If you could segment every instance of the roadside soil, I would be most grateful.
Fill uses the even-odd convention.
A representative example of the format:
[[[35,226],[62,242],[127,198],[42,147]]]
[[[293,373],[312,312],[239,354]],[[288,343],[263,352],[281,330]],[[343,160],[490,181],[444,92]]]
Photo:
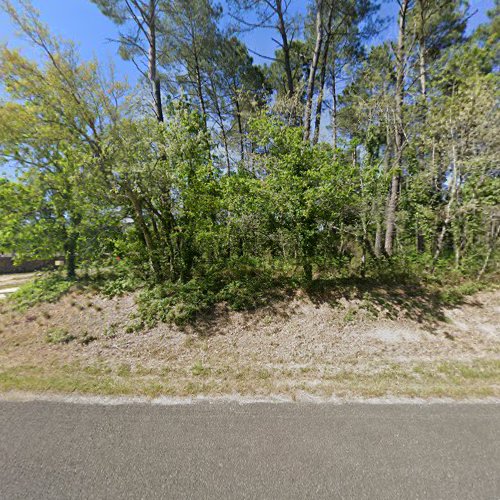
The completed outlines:
[[[214,315],[185,328],[162,324],[150,329],[139,327],[133,294],[108,299],[95,294],[72,292],[62,297],[59,302],[40,304],[22,313],[14,310],[5,301],[0,307],[0,391],[20,390],[46,392],[140,395],[268,395],[285,394],[292,397],[310,394],[322,397],[365,397],[392,396],[465,398],[470,397],[500,397],[500,289],[478,292],[454,308],[440,309],[436,319],[432,319],[424,304],[408,307],[391,296],[377,301],[356,298],[313,296],[300,292],[287,299],[249,313],[229,311],[222,304]]]

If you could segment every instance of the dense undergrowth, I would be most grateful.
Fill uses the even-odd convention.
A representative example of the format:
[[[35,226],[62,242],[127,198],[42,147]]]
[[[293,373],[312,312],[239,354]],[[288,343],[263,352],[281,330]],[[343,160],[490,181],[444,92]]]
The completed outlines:
[[[219,304],[230,310],[238,311],[255,309],[289,297],[299,290],[312,301],[318,303],[329,303],[333,308],[341,299],[356,300],[376,315],[382,310],[390,317],[395,317],[401,312],[421,322],[431,322],[443,319],[444,308],[458,305],[468,296],[482,289],[495,286],[496,276],[491,274],[485,276],[480,280],[461,274],[438,272],[426,274],[394,260],[363,271],[363,275],[329,272],[316,273],[313,281],[304,281],[299,275],[294,275],[293,268],[279,268],[236,260],[221,269],[212,269],[202,276],[193,276],[188,282],[149,282],[130,272],[124,263],[104,270],[82,273],[74,280],[69,280],[59,273],[47,273],[24,285],[10,297],[9,302],[15,309],[24,310],[41,302],[55,302],[71,289],[101,294],[107,297],[135,293],[138,307],[138,325],[151,327],[160,322],[184,325],[212,315]]]

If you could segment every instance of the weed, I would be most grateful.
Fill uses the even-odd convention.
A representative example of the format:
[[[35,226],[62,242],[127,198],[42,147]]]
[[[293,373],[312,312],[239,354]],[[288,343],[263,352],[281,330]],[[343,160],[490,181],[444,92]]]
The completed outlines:
[[[112,339],[116,337],[117,336],[118,324],[116,323],[112,323],[105,329],[104,334],[104,336],[109,339]]]
[[[97,337],[94,336],[89,334],[88,332],[84,332],[83,336],[80,338],[79,343],[85,346],[91,343],[92,342],[97,340]]]
[[[138,332],[144,329],[144,323],[141,321],[137,321],[130,323],[126,326],[125,331],[127,333],[133,333]]]
[[[346,323],[354,321],[356,317],[358,311],[356,309],[350,308],[349,308],[344,316],[344,320]]]
[[[131,367],[129,364],[123,363],[119,365],[117,369],[117,375],[121,377],[127,377],[131,375]]]
[[[106,280],[104,284],[100,289],[102,293],[106,296],[111,298],[111,297],[123,295],[125,293],[134,291],[141,286],[141,282],[134,276],[124,270],[117,276],[113,278],[111,277]]]
[[[143,376],[150,375],[154,372],[153,371],[151,368],[147,368],[140,364],[137,364],[135,368],[135,373],[139,376]]]
[[[192,375],[197,376],[205,376],[209,374],[210,372],[210,368],[204,367],[200,360],[192,366],[191,371]]]
[[[174,323],[181,326],[193,322],[202,314],[210,312],[216,303],[225,302],[230,309],[237,310],[252,309],[266,304],[271,300],[282,296],[288,290],[294,286],[291,280],[282,278],[274,278],[271,270],[265,269],[259,270],[251,265],[236,261],[229,268],[221,269],[210,269],[202,276],[198,276],[185,283],[177,283],[168,282],[145,289],[140,293],[137,300],[139,316],[149,326],[153,326],[158,322]]]
[[[65,344],[70,342],[76,339],[76,337],[68,332],[65,328],[59,328],[55,327],[57,328],[52,328],[47,331],[45,339],[47,343],[52,344]]]

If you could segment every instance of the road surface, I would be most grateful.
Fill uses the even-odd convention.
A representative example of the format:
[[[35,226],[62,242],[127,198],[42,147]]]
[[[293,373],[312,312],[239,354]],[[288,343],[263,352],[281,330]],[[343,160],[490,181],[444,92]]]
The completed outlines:
[[[0,401],[0,499],[115,498],[193,498],[197,499],[252,498],[286,499],[295,498],[401,499],[410,498],[448,499],[500,499],[500,406],[495,404],[376,405],[372,404],[264,404],[210,403],[170,406],[143,404],[106,405],[42,402],[18,402]]]

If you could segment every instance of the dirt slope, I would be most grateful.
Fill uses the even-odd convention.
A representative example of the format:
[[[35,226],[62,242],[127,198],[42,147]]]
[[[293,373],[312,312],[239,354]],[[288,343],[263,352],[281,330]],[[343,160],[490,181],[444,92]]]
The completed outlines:
[[[154,393],[266,393],[296,390],[326,393],[343,392],[398,392],[409,376],[407,394],[424,394],[428,378],[436,376],[443,396],[448,391],[460,394],[461,377],[480,385],[479,394],[498,395],[500,383],[500,290],[477,293],[458,308],[440,311],[441,321],[424,321],[404,308],[388,308],[361,300],[318,301],[299,293],[292,298],[252,312],[228,312],[223,307],[211,318],[185,328],[162,324],[150,329],[136,331],[135,302],[132,295],[110,299],[77,293],[68,294],[55,304],[41,304],[22,314],[4,309],[0,322],[0,371],[4,370],[4,389],[17,388],[21,373],[24,378],[30,373],[44,380],[54,372],[69,379],[80,371],[111,380],[109,392],[148,392],[151,383],[157,384]],[[103,389],[83,388],[75,381],[75,390],[98,392]],[[53,387],[47,382],[40,389],[67,390],[66,386]]]

